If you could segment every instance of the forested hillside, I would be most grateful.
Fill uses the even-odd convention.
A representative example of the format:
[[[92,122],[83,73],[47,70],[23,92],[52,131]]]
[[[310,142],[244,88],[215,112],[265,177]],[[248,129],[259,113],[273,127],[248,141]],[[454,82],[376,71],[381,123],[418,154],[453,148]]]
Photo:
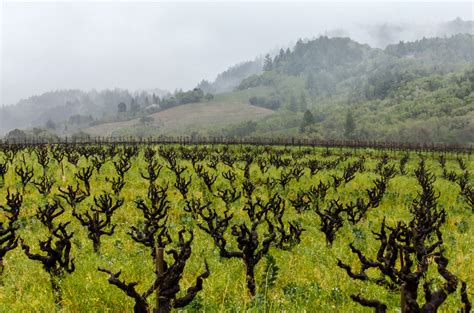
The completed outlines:
[[[239,64],[232,66],[223,72],[219,74],[213,82],[210,82],[206,80],[202,80],[198,85],[197,88],[203,90],[204,92],[216,94],[217,93],[229,92],[235,89],[240,84],[242,80],[251,76],[257,74],[261,73],[263,65],[261,59],[257,58],[255,61],[251,61],[243,62]]]
[[[418,142],[449,142],[474,143],[474,37],[470,34],[459,34],[446,38],[426,38],[413,42],[401,42],[379,49],[355,42],[349,38],[331,38],[323,36],[313,40],[298,40],[294,48],[282,49],[274,56],[266,55],[264,59],[241,63],[219,74],[214,82],[202,81],[192,91],[177,90],[172,94],[131,93],[125,90],[83,92],[76,90],[51,92],[22,101],[16,106],[3,108],[1,112],[2,122],[0,131],[18,127],[44,126],[58,135],[69,135],[86,130],[90,127],[107,123],[107,133],[114,135],[162,135],[273,136],[292,136],[328,139],[371,140],[388,140]],[[215,121],[224,120],[230,125],[225,126],[206,119],[205,123],[196,120],[196,126],[183,129],[165,127],[152,114],[190,103],[202,103],[199,110],[213,111]],[[233,119],[225,115],[233,110],[212,109],[226,105],[242,107],[251,112],[246,106],[262,107],[274,111],[262,118]],[[175,122],[167,120],[168,124],[180,125],[179,118],[192,118],[193,110],[186,113],[186,106]]]
[[[160,97],[166,96],[167,92],[159,89],[148,92],[143,90],[139,92],[131,92],[127,90],[115,89],[98,91],[94,90],[87,92],[79,90],[61,90],[48,92],[43,94],[19,101],[16,105],[0,107],[0,134],[14,128],[29,128],[33,127],[42,128],[46,127],[51,131],[64,131],[64,127],[58,128],[57,126],[66,122],[73,128],[82,127],[87,127],[91,123],[98,123],[117,119],[118,104],[123,103],[126,105],[126,110],[133,112],[137,112],[155,103],[160,101]]]
[[[296,135],[315,136],[325,138],[344,139],[423,141],[452,142],[474,142],[474,67],[473,35],[461,34],[449,38],[423,39],[415,42],[392,45],[383,50],[370,48],[366,45],[361,45],[347,38],[332,38],[322,37],[308,42],[298,41],[293,50],[282,51],[273,58],[267,55],[264,66],[265,73],[244,79],[237,89],[246,90],[264,87],[269,90],[266,96],[248,98],[251,104],[287,112],[288,123],[277,121],[271,130]],[[268,120],[255,131],[266,132],[272,120]],[[301,116],[299,126],[294,116]]]

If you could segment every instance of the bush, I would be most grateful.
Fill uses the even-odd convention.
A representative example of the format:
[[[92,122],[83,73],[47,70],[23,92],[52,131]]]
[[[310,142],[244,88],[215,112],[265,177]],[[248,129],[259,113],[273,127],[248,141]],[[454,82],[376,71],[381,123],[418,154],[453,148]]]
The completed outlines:
[[[280,108],[281,104],[280,100],[274,97],[273,98],[259,97],[251,97],[248,102],[252,105],[267,108],[272,110],[276,110]]]
[[[140,123],[147,124],[152,122],[155,120],[150,116],[144,116],[139,119]]]

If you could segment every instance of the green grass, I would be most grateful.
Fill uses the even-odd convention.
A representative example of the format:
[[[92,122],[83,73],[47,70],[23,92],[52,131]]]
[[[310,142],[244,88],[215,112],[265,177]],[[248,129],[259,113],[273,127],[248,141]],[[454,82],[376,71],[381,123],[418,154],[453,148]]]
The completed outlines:
[[[178,106],[156,113],[150,115],[154,120],[150,123],[144,124],[140,122],[138,118],[127,121],[101,124],[84,129],[83,131],[89,134],[99,136],[122,136],[131,135],[143,137],[149,136],[170,135],[188,135],[194,131],[198,131],[203,134],[211,130],[223,128],[231,124],[237,124],[241,122],[254,121],[258,120],[270,115],[274,112],[264,108],[253,106],[248,103],[249,94],[253,94],[257,91],[251,91],[244,91],[219,95],[214,99],[209,102],[192,103]]]
[[[147,168],[141,152],[126,175],[126,184],[121,194],[126,203],[111,218],[117,226],[115,235],[102,237],[101,255],[94,254],[85,230],[71,215],[71,209],[66,205],[66,213],[57,219],[72,222],[69,229],[74,231],[73,250],[77,270],[61,282],[64,300],[60,308],[54,305],[48,274],[42,268],[39,262],[29,260],[19,247],[6,254],[3,284],[0,288],[0,312],[116,312],[133,311],[133,301],[117,288],[107,282],[108,275],[97,271],[98,266],[114,271],[122,270],[121,280],[140,282],[137,289],[144,292],[153,280],[153,262],[147,249],[133,241],[127,233],[143,216],[133,202],[138,197],[146,198],[146,182],[139,174]],[[397,176],[391,180],[380,206],[369,211],[365,219],[355,226],[346,223],[337,235],[332,248],[326,246],[324,234],[319,230],[319,217],[310,210],[299,215],[287,202],[286,220],[298,220],[306,230],[302,236],[302,242],[290,251],[282,251],[271,247],[270,253],[276,260],[279,271],[274,287],[267,292],[267,309],[271,312],[368,312],[352,301],[349,296],[361,292],[365,297],[382,299],[389,307],[389,312],[398,312],[399,296],[373,284],[351,280],[336,264],[338,258],[353,266],[357,266],[356,258],[350,252],[348,244],[353,242],[370,256],[374,255],[377,247],[371,231],[378,230],[384,216],[390,226],[400,220],[408,222],[410,205],[419,188],[413,173],[419,159],[415,153],[411,153],[406,176]],[[183,209],[185,205],[183,198],[173,186],[175,175],[165,166],[158,179],[159,184],[170,184],[168,195],[171,205],[169,216],[169,228],[174,240],[180,228],[193,229],[195,236],[192,246],[192,254],[187,264],[181,283],[182,293],[195,282],[195,277],[204,271],[204,258],[208,261],[211,274],[204,282],[204,287],[192,304],[185,309],[189,312],[261,312],[265,311],[265,300],[259,295],[253,302],[246,293],[244,268],[240,259],[222,259],[209,236],[196,227],[196,222]],[[471,299],[474,282],[474,269],[471,261],[474,257],[474,214],[460,195],[457,184],[441,178],[441,169],[435,155],[427,154],[427,164],[437,177],[435,187],[440,194],[439,205],[447,210],[447,220],[443,228],[446,255],[450,261],[448,269],[467,282]],[[311,177],[308,168],[299,182],[292,180],[285,190],[278,186],[272,192],[276,192],[285,199],[293,198],[298,190],[329,181],[331,173],[341,175],[343,165],[357,160],[357,156],[365,155],[367,172],[356,174],[355,179],[335,190],[329,189],[327,199],[339,198],[345,202],[363,194],[377,176],[373,171],[381,153],[373,150],[358,150],[357,154],[339,165],[336,170],[324,170]],[[46,238],[47,230],[34,216],[38,205],[46,201],[30,183],[26,188],[20,219],[22,225],[18,233],[31,246],[33,252],[38,252],[38,240]],[[0,204],[4,204],[7,189],[21,189],[20,181],[13,169],[24,155],[28,164],[34,164],[37,179],[41,171],[33,153],[24,150],[18,153],[5,178],[5,185],[0,190]],[[49,199],[58,194],[57,187],[74,183],[76,167],[64,160],[65,172],[63,176],[57,162],[52,160],[47,172],[57,180]],[[112,162],[108,161],[102,168],[100,174],[94,173],[91,183],[92,196],[111,190],[104,178],[116,175]],[[461,306],[459,290],[441,306],[441,312],[454,312]],[[277,177],[281,169],[272,168],[263,176],[255,163],[251,166],[251,179],[258,182],[269,176]],[[194,174],[189,196],[199,198],[205,196],[206,186]],[[313,149],[310,156],[322,159],[332,159],[347,150],[334,149],[331,157],[322,156],[324,149]],[[225,187],[229,183],[219,174],[229,168],[222,163],[218,165],[216,186]],[[238,221],[246,215],[241,209],[244,203],[242,198],[231,207]],[[447,169],[461,172],[453,155],[448,155]],[[257,184],[256,194],[267,200],[269,194],[265,185]],[[257,285],[260,280],[265,264],[264,259],[256,267]],[[91,196],[78,206],[77,210],[83,212],[92,202]],[[239,175],[238,181],[243,182],[243,163],[239,162],[236,171]],[[474,172],[474,160],[465,156],[469,171]],[[392,153],[390,163],[398,162],[401,153]],[[188,167],[188,173],[193,172],[191,162],[182,160],[180,164]],[[223,202],[215,200],[212,205],[222,211]],[[89,164],[83,156],[79,161],[78,168]],[[229,234],[230,247],[237,246]],[[5,158],[0,150],[0,161]],[[152,295],[149,303],[155,303]],[[239,146],[229,148],[237,151]],[[285,157],[292,157],[286,151]],[[160,157],[160,163],[167,163]]]

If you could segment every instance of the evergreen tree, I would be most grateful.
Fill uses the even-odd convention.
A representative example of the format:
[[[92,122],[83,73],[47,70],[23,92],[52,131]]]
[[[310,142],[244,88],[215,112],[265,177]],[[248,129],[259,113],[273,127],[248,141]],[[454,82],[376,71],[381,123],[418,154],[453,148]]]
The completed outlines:
[[[310,93],[315,94],[316,88],[316,80],[314,74],[311,72],[310,72],[307,77],[306,80],[306,88]]]
[[[304,132],[308,126],[314,124],[314,117],[310,110],[306,110],[304,114],[302,123],[300,127],[300,132]]]
[[[210,93],[207,93],[204,97],[206,101],[212,101],[210,100],[214,99],[214,95]]]
[[[279,51],[279,55],[282,60],[285,56],[285,51],[282,47]]]
[[[129,107],[131,112],[136,112],[140,110],[140,105],[138,103],[138,98],[136,99],[134,99],[133,96]],[[126,110],[122,112],[124,112],[127,110],[125,109]]]
[[[124,112],[126,112],[127,108],[126,104],[124,102],[120,102],[117,107],[117,109],[119,113]]]
[[[203,79],[197,86],[196,88],[198,88],[202,90],[207,93],[209,93],[211,92],[213,88],[211,84],[206,80]]]
[[[271,71],[273,68],[273,62],[271,56],[268,54],[265,55],[263,70],[266,71]]]
[[[273,66],[274,67],[278,65],[280,63],[285,59],[285,51],[282,49],[280,49],[279,54],[274,57]]]
[[[300,37],[297,42],[294,49],[295,52],[300,52],[303,48],[305,44],[304,43],[302,39]]]
[[[153,104],[160,104],[161,101],[160,100],[159,96],[158,96],[154,94],[153,95],[152,99],[153,101],[152,105]]]
[[[351,138],[356,127],[354,118],[353,117],[352,111],[347,111],[345,123],[344,128],[344,134],[347,139],[351,139]]]
[[[290,98],[289,109],[289,110],[293,112],[297,112],[298,110],[298,106],[295,96],[292,94]]]
[[[306,98],[306,94],[303,92],[302,91],[300,98],[300,110],[301,112],[305,112],[308,108],[308,106]]]
[[[46,128],[49,129],[54,130],[56,127],[55,123],[53,122],[51,118],[46,122]]]

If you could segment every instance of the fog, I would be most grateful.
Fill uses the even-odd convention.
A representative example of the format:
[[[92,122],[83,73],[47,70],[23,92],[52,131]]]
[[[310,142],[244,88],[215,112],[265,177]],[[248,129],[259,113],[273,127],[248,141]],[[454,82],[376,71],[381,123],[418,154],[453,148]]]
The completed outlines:
[[[437,35],[439,24],[459,17],[465,20],[473,20],[472,6],[470,2],[369,3],[284,3],[258,2],[223,3],[105,2],[100,3],[84,2],[75,3],[65,2],[33,3],[7,2],[1,3],[1,103],[5,105],[15,104],[20,99],[51,90],[75,88],[86,90],[118,87],[133,90],[145,88],[160,88],[172,91],[177,88],[190,89],[202,79],[213,80],[217,74],[234,64],[292,44],[299,38],[313,38],[322,34],[333,36],[349,36],[356,40],[378,47],[403,39],[410,40],[426,35]]]

